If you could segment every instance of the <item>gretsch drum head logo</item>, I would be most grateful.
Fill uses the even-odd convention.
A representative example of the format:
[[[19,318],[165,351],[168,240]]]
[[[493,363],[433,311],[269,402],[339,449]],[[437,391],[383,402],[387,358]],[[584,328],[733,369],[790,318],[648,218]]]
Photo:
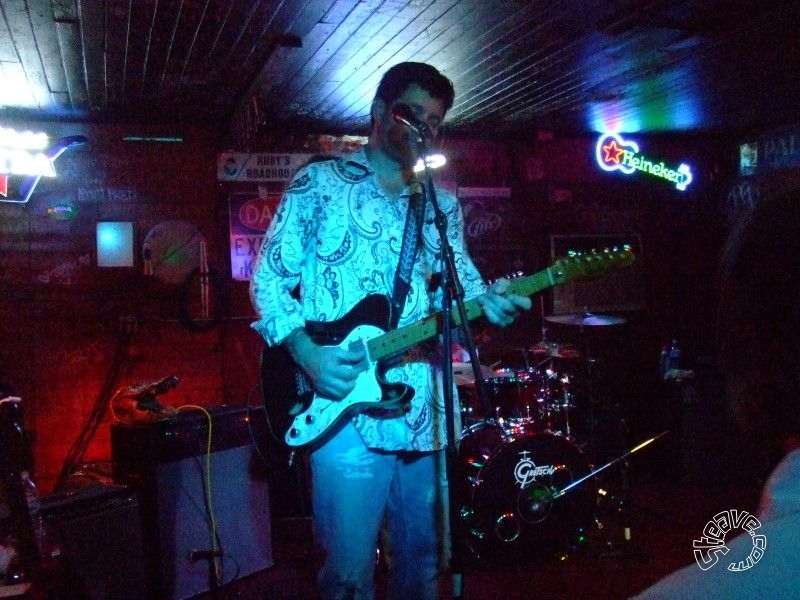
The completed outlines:
[[[551,476],[556,472],[556,467],[552,465],[536,465],[533,460],[529,457],[530,451],[524,451],[519,453],[521,456],[514,469],[514,476],[521,489],[525,489],[536,479],[543,476]]]
[[[702,538],[693,541],[694,555],[698,566],[704,571],[710,569],[718,562],[719,554],[728,555],[731,549],[725,544],[725,539],[732,530],[740,530],[749,534],[752,540],[752,548],[746,557],[730,556],[735,562],[728,563],[727,570],[736,572],[750,569],[763,557],[766,547],[766,536],[756,533],[761,526],[760,520],[746,511],[728,510],[719,513],[705,525]]]

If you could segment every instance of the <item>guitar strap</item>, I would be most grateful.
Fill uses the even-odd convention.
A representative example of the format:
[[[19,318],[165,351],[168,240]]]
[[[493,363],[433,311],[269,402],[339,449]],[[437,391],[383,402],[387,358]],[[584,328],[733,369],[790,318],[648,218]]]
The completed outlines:
[[[394,329],[397,325],[405,304],[410,287],[411,276],[421,236],[422,224],[424,219],[425,197],[422,185],[415,181],[412,185],[412,192],[410,197],[397,269],[395,275],[392,299],[392,313],[390,323],[390,329]]]

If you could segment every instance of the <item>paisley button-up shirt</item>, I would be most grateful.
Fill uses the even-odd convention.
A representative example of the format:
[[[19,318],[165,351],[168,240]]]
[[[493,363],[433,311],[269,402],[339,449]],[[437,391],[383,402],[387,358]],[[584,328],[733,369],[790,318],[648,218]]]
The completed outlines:
[[[388,198],[377,184],[363,148],[347,156],[313,162],[300,169],[287,188],[267,232],[251,279],[251,297],[260,317],[252,326],[271,345],[279,344],[292,330],[305,325],[306,321],[332,321],[343,317],[364,297],[374,294],[391,296],[405,225],[410,189],[396,199]],[[408,412],[389,415],[358,414],[353,422],[367,445],[374,449],[429,451],[446,446],[446,425],[441,380],[441,344],[428,342],[411,349],[389,367],[384,376],[388,381],[405,383],[415,390]],[[436,283],[441,269],[440,242],[431,202],[427,202],[420,246],[413,268],[408,296],[398,326],[414,323],[441,308],[442,289]],[[437,200],[447,219],[447,235],[454,252],[456,266],[467,300],[484,292],[487,287],[467,253],[463,233],[463,216],[456,196],[437,188]]]

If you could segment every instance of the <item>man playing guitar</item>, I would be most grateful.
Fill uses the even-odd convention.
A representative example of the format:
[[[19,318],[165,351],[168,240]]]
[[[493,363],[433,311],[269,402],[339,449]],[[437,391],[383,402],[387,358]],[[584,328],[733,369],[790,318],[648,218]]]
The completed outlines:
[[[271,347],[283,348],[306,377],[311,391],[323,408],[357,404],[360,395],[372,393],[375,386],[372,361],[362,338],[374,335],[372,324],[362,332],[357,322],[372,313],[373,299],[392,297],[410,199],[419,188],[412,168],[420,156],[415,133],[393,116],[399,104],[435,138],[454,97],[453,85],[431,65],[403,62],[385,72],[371,106],[371,131],[367,145],[348,156],[315,161],[300,169],[287,188],[263,242],[251,284],[251,296],[260,318],[253,325]],[[317,580],[322,598],[372,598],[376,547],[384,518],[390,550],[389,579],[390,598],[437,598],[441,518],[436,514],[445,496],[442,453],[447,441],[442,383],[442,349],[432,341],[413,346],[392,359],[379,376],[386,382],[402,384],[397,395],[402,401],[355,412],[336,422],[310,443],[314,527],[326,558]],[[508,280],[500,280],[488,288],[468,255],[463,235],[463,216],[456,196],[437,188],[438,202],[447,219],[447,232],[466,299],[474,299],[488,321],[501,327],[512,323],[519,311],[530,307],[530,298],[510,292]],[[422,320],[441,307],[442,290],[431,283],[441,270],[440,243],[430,202],[425,202],[420,240],[411,270],[408,292],[399,319],[393,319],[388,302],[388,322],[402,326]],[[329,323],[337,323],[327,343],[315,333]],[[304,421],[322,418],[322,409]],[[289,431],[287,441],[299,431]]]

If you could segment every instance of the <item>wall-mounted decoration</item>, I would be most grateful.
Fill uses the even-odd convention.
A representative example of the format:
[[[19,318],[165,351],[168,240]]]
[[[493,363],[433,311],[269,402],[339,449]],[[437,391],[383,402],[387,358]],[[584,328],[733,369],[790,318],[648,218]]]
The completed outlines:
[[[288,182],[297,170],[301,166],[313,156],[309,154],[275,153],[248,153],[226,152],[219,155],[217,163],[217,181],[242,182],[272,182],[277,181]]]
[[[674,168],[662,162],[640,153],[639,145],[634,141],[625,139],[619,134],[608,133],[600,136],[595,147],[595,153],[596,161],[600,168],[607,172],[619,171],[627,175],[638,173],[647,174],[670,182],[680,191],[685,191],[693,179],[691,168],[685,162]]]
[[[133,267],[133,222],[98,222],[96,228],[97,267]]]
[[[531,267],[530,260],[533,253],[526,235],[530,234],[527,217],[513,201],[511,189],[506,187],[491,188],[459,187],[457,191],[464,217],[464,231],[469,252],[478,269],[484,277],[491,280],[521,271],[528,271]]]
[[[175,285],[182,284],[190,273],[199,267],[201,263],[202,246],[204,238],[201,232],[191,223],[181,220],[165,220],[152,227],[144,238],[142,252],[145,274],[154,276],[164,282]]]
[[[265,232],[271,221],[280,200],[283,188],[263,188],[257,192],[232,193],[229,198],[231,276],[234,280],[249,281],[251,277],[254,266]]]
[[[27,203],[42,177],[56,177],[55,160],[67,149],[85,144],[88,140],[83,136],[67,136],[52,143],[45,132],[19,131],[10,128],[0,127],[0,202]],[[18,186],[11,185],[11,177],[21,179]]]
[[[800,167],[800,125],[794,125],[770,131],[763,135],[758,142],[758,151],[759,163],[756,168],[759,173],[763,173],[783,169]]]

